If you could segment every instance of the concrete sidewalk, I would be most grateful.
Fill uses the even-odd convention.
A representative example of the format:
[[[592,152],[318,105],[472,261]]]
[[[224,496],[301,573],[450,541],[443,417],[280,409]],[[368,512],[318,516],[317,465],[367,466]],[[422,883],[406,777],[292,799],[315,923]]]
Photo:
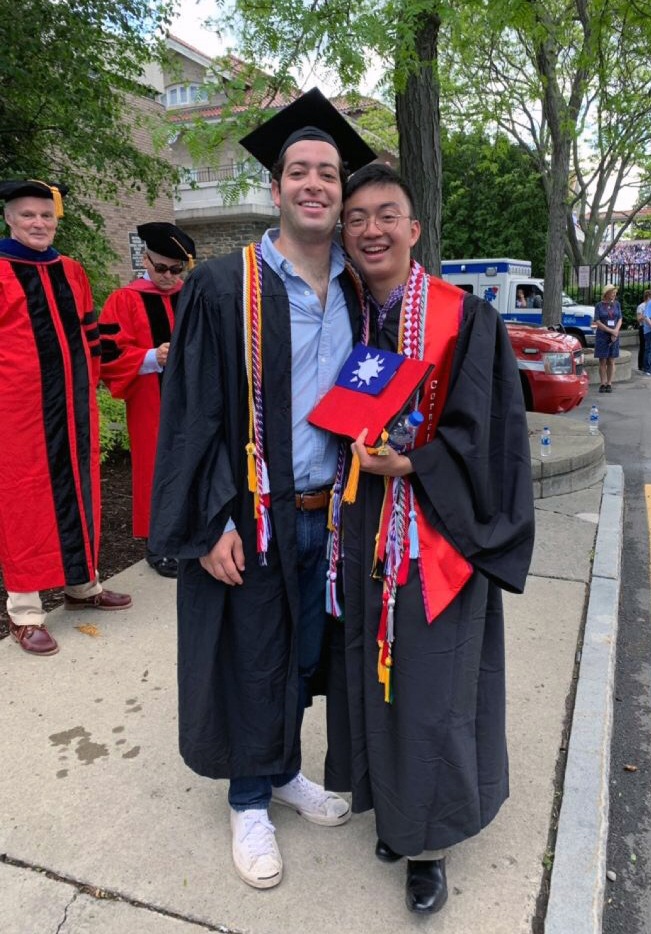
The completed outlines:
[[[6,934],[197,934],[202,930],[259,934],[386,934],[426,927],[444,934],[524,934],[531,931],[543,877],[550,825],[559,807],[553,790],[559,750],[567,744],[566,704],[573,691],[577,645],[589,600],[593,552],[599,588],[610,587],[607,605],[589,617],[577,697],[582,729],[572,738],[550,904],[557,920],[549,934],[597,934],[607,818],[604,803],[612,678],[598,679],[613,664],[623,491],[620,471],[610,469],[604,483],[537,501],[537,543],[525,595],[506,595],[509,742],[511,765],[511,797],[491,826],[478,836],[455,848],[448,859],[449,903],[441,913],[427,920],[409,914],[404,905],[404,865],[384,866],[372,856],[375,837],[372,814],[357,816],[341,828],[316,828],[283,807],[272,812],[285,864],[285,877],[279,888],[257,892],[238,880],[231,866],[226,785],[199,778],[185,767],[177,754],[174,585],[140,563],[114,578],[110,585],[133,594],[134,608],[121,614],[52,612],[48,622],[62,649],[59,655],[46,659],[29,657],[9,638],[0,643],[0,679],[5,712],[0,777],[0,932]],[[304,730],[304,772],[319,780],[325,751],[324,709],[320,702],[307,714]],[[94,636],[75,627],[97,626]],[[532,452],[536,460],[537,438],[532,437]]]

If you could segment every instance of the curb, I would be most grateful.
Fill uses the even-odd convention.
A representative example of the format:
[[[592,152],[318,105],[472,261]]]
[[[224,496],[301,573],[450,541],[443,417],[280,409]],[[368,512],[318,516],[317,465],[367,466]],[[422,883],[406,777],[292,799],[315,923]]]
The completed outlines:
[[[608,466],[604,483],[584,636],[563,788],[563,792],[545,925],[545,934],[601,934],[606,872],[606,854],[608,831],[610,751],[613,719],[613,703],[623,529],[624,478],[621,466]]]
[[[615,358],[615,364],[613,382],[618,383],[630,380],[632,375],[633,359],[633,353],[625,349],[621,349],[619,357]],[[594,358],[594,348],[584,348],[584,367],[585,371],[588,375],[590,385],[598,385],[600,381],[598,364],[599,360]],[[635,351],[635,362],[637,362],[637,351]]]
[[[585,421],[567,419],[565,415],[552,415],[537,413],[527,413],[527,422],[529,434],[534,499],[543,499],[547,497],[568,494],[590,487],[602,480],[606,471],[604,438],[601,433],[594,436],[588,433],[587,422],[588,406],[585,410]],[[541,461],[539,440],[541,429],[546,425],[551,428],[552,438],[551,457]]]

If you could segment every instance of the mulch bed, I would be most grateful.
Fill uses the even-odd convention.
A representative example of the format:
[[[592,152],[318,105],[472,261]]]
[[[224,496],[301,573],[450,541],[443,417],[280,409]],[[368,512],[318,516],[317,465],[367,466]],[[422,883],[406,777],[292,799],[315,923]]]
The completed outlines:
[[[111,456],[101,467],[102,518],[99,563],[100,580],[104,580],[116,574],[145,557],[145,543],[143,539],[132,538],[131,495],[131,469],[130,458],[127,453],[121,452]],[[9,634],[6,610],[6,593],[0,570],[0,640]],[[43,607],[48,611],[63,603],[63,590],[57,589],[42,592]]]

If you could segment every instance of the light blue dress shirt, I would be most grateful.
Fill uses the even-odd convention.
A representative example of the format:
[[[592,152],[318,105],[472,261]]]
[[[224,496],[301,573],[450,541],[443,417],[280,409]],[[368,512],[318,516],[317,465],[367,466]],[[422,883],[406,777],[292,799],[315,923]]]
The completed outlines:
[[[321,303],[316,293],[294,270],[292,263],[277,250],[274,243],[279,234],[278,228],[265,232],[261,242],[262,258],[281,279],[287,292],[290,309],[292,364],[292,407],[293,463],[295,489],[300,492],[320,489],[331,484],[336,472],[338,441],[333,435],[310,425],[307,420],[308,414],[332,386],[344,362],[352,349],[352,332],[344,294],[337,278],[343,270],[345,263],[343,250],[339,244],[332,243],[329,284],[325,307]]]
[[[139,370],[139,375],[147,375],[151,373],[163,373],[163,368],[158,363],[156,357],[156,348],[152,348],[147,350],[140,369]],[[144,279],[148,281],[152,281],[151,278],[147,272],[145,272],[142,277]]]

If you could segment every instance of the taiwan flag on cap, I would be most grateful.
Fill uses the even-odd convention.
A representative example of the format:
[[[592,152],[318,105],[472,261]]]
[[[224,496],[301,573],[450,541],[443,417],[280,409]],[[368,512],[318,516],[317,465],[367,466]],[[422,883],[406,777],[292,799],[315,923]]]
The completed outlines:
[[[340,435],[356,438],[364,428],[368,428],[367,444],[378,444],[384,429],[389,431],[392,425],[407,407],[433,370],[433,365],[425,361],[408,358],[402,355],[357,343],[345,362],[333,387],[326,394],[308,416],[308,421],[315,426]]]

